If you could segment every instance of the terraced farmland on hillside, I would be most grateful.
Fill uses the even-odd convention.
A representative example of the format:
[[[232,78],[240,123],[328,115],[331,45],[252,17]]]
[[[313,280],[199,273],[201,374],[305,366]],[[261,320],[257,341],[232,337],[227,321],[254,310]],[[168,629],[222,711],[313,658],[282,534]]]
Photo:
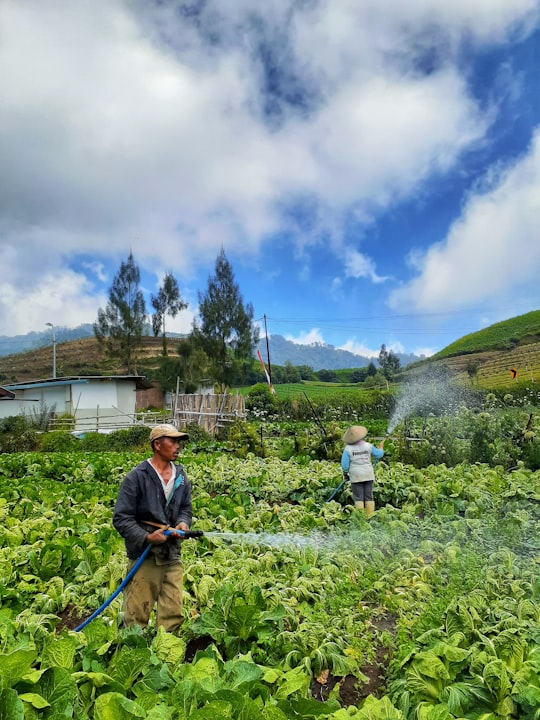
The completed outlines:
[[[416,375],[426,371],[427,367],[445,366],[459,381],[488,389],[506,388],[511,389],[515,384],[534,383],[540,383],[540,342],[522,345],[506,351],[492,350],[439,359],[434,359],[410,369],[409,373]],[[512,369],[518,371],[514,380]]]

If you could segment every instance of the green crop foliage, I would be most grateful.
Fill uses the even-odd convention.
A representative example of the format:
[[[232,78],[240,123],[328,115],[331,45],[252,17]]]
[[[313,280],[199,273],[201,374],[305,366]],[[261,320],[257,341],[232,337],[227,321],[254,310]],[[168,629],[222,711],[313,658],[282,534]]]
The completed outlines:
[[[125,571],[123,543],[111,525],[112,509],[123,475],[145,456],[146,452],[31,452],[0,455],[0,518],[3,529],[0,551],[0,718],[95,720],[109,718],[230,718],[324,720],[417,720],[421,718],[535,720],[540,708],[540,597],[539,564],[540,476],[520,463],[512,472],[485,464],[433,464],[423,469],[395,461],[377,464],[375,492],[378,510],[369,521],[353,507],[346,487],[337,501],[325,502],[342,478],[335,461],[235,455],[231,453],[186,453],[183,459],[193,486],[195,525],[206,533],[201,540],[183,543],[185,624],[175,636],[156,630],[152,619],[148,629],[122,628],[122,602],[120,597],[80,633],[69,631],[65,618],[82,621],[116,589]],[[354,701],[342,690],[354,686]]]

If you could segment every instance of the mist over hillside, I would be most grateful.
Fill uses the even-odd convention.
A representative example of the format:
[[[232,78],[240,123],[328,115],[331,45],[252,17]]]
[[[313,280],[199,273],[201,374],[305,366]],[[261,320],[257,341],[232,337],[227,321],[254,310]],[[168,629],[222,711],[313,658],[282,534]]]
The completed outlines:
[[[269,339],[270,359],[272,365],[285,365],[288,361],[293,365],[308,365],[317,371],[323,369],[336,370],[350,368],[367,367],[371,361],[378,365],[377,358],[365,356],[336,348],[332,345],[323,343],[301,344],[290,341],[280,335],[271,335]],[[11,355],[30,351],[48,345],[52,344],[52,330],[48,328],[41,332],[31,332],[25,335],[9,336],[0,336],[0,356]],[[54,328],[56,344],[94,336],[92,324],[85,324],[74,328],[68,328],[59,326]],[[397,353],[402,367],[422,358],[413,354],[405,354]],[[267,363],[266,341],[262,338],[259,345],[263,358]],[[171,336],[180,336],[171,332]]]

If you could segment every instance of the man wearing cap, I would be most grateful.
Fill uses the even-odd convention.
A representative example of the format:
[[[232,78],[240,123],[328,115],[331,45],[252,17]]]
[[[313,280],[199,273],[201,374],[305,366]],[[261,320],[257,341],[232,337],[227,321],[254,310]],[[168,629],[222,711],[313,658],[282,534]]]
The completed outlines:
[[[113,513],[113,525],[124,539],[128,561],[128,571],[132,568],[148,544],[152,546],[150,553],[124,591],[125,607],[124,621],[126,625],[138,624],[142,627],[146,626],[153,608],[156,603],[156,626],[163,626],[166,631],[173,631],[179,628],[183,621],[182,610],[182,573],[180,534],[165,536],[164,529],[189,530],[192,518],[191,485],[182,466],[175,463],[178,457],[180,440],[189,438],[187,434],[179,431],[171,424],[161,424],[152,429],[150,439],[153,455],[129,472],[122,482]]]
[[[350,480],[355,508],[360,509],[365,509],[366,517],[372,515],[375,510],[375,505],[373,493],[373,484],[375,479],[374,470],[371,459],[373,455],[377,460],[384,456],[384,438],[377,448],[364,440],[368,431],[364,426],[350,426],[344,434],[343,439],[346,446],[341,459],[341,465],[345,478]]]

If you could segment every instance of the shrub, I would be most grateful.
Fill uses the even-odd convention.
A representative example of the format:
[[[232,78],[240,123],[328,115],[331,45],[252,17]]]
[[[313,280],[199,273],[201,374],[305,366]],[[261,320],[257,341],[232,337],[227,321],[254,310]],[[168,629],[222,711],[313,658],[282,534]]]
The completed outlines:
[[[267,384],[260,383],[253,386],[248,392],[246,398],[246,408],[250,413],[256,417],[263,415],[267,417],[272,417],[276,411],[276,403],[274,397]]]
[[[75,429],[75,417],[68,413],[64,413],[56,417],[55,416],[54,424],[59,426],[62,430],[69,431]]]
[[[540,470],[540,441],[535,438],[531,438],[524,445],[522,453],[522,458],[526,466],[533,471]]]
[[[187,424],[184,430],[188,433],[189,437],[189,442],[197,444],[203,444],[207,442],[211,442],[213,439],[211,435],[203,428],[196,423],[192,422]]]
[[[149,447],[149,437],[151,431],[149,427],[142,425],[135,425],[129,428],[114,431],[108,435],[108,443],[109,449],[117,451],[122,451],[127,449]]]
[[[52,430],[41,435],[39,439],[39,449],[44,452],[65,452],[80,449],[79,440],[73,436],[70,432],[63,430]]]
[[[11,416],[0,421],[0,452],[7,453],[31,451],[36,449],[38,444],[38,437],[36,432],[33,428],[32,421],[27,418],[23,415],[18,416]]]
[[[84,434],[79,440],[80,445],[79,446],[82,451],[87,452],[102,452],[108,450],[110,442],[108,435],[96,432],[90,432]]]
[[[387,381],[381,373],[377,372],[375,375],[367,377],[364,382],[365,389],[380,388],[387,386]]]
[[[29,420],[30,425],[36,430],[41,430],[45,431],[48,430],[55,411],[56,405],[54,404],[49,407],[42,399],[38,406],[32,408]]]
[[[237,421],[229,427],[228,439],[237,456],[245,458],[250,453],[262,457],[266,457],[266,449],[263,441],[254,426],[241,421]]]

